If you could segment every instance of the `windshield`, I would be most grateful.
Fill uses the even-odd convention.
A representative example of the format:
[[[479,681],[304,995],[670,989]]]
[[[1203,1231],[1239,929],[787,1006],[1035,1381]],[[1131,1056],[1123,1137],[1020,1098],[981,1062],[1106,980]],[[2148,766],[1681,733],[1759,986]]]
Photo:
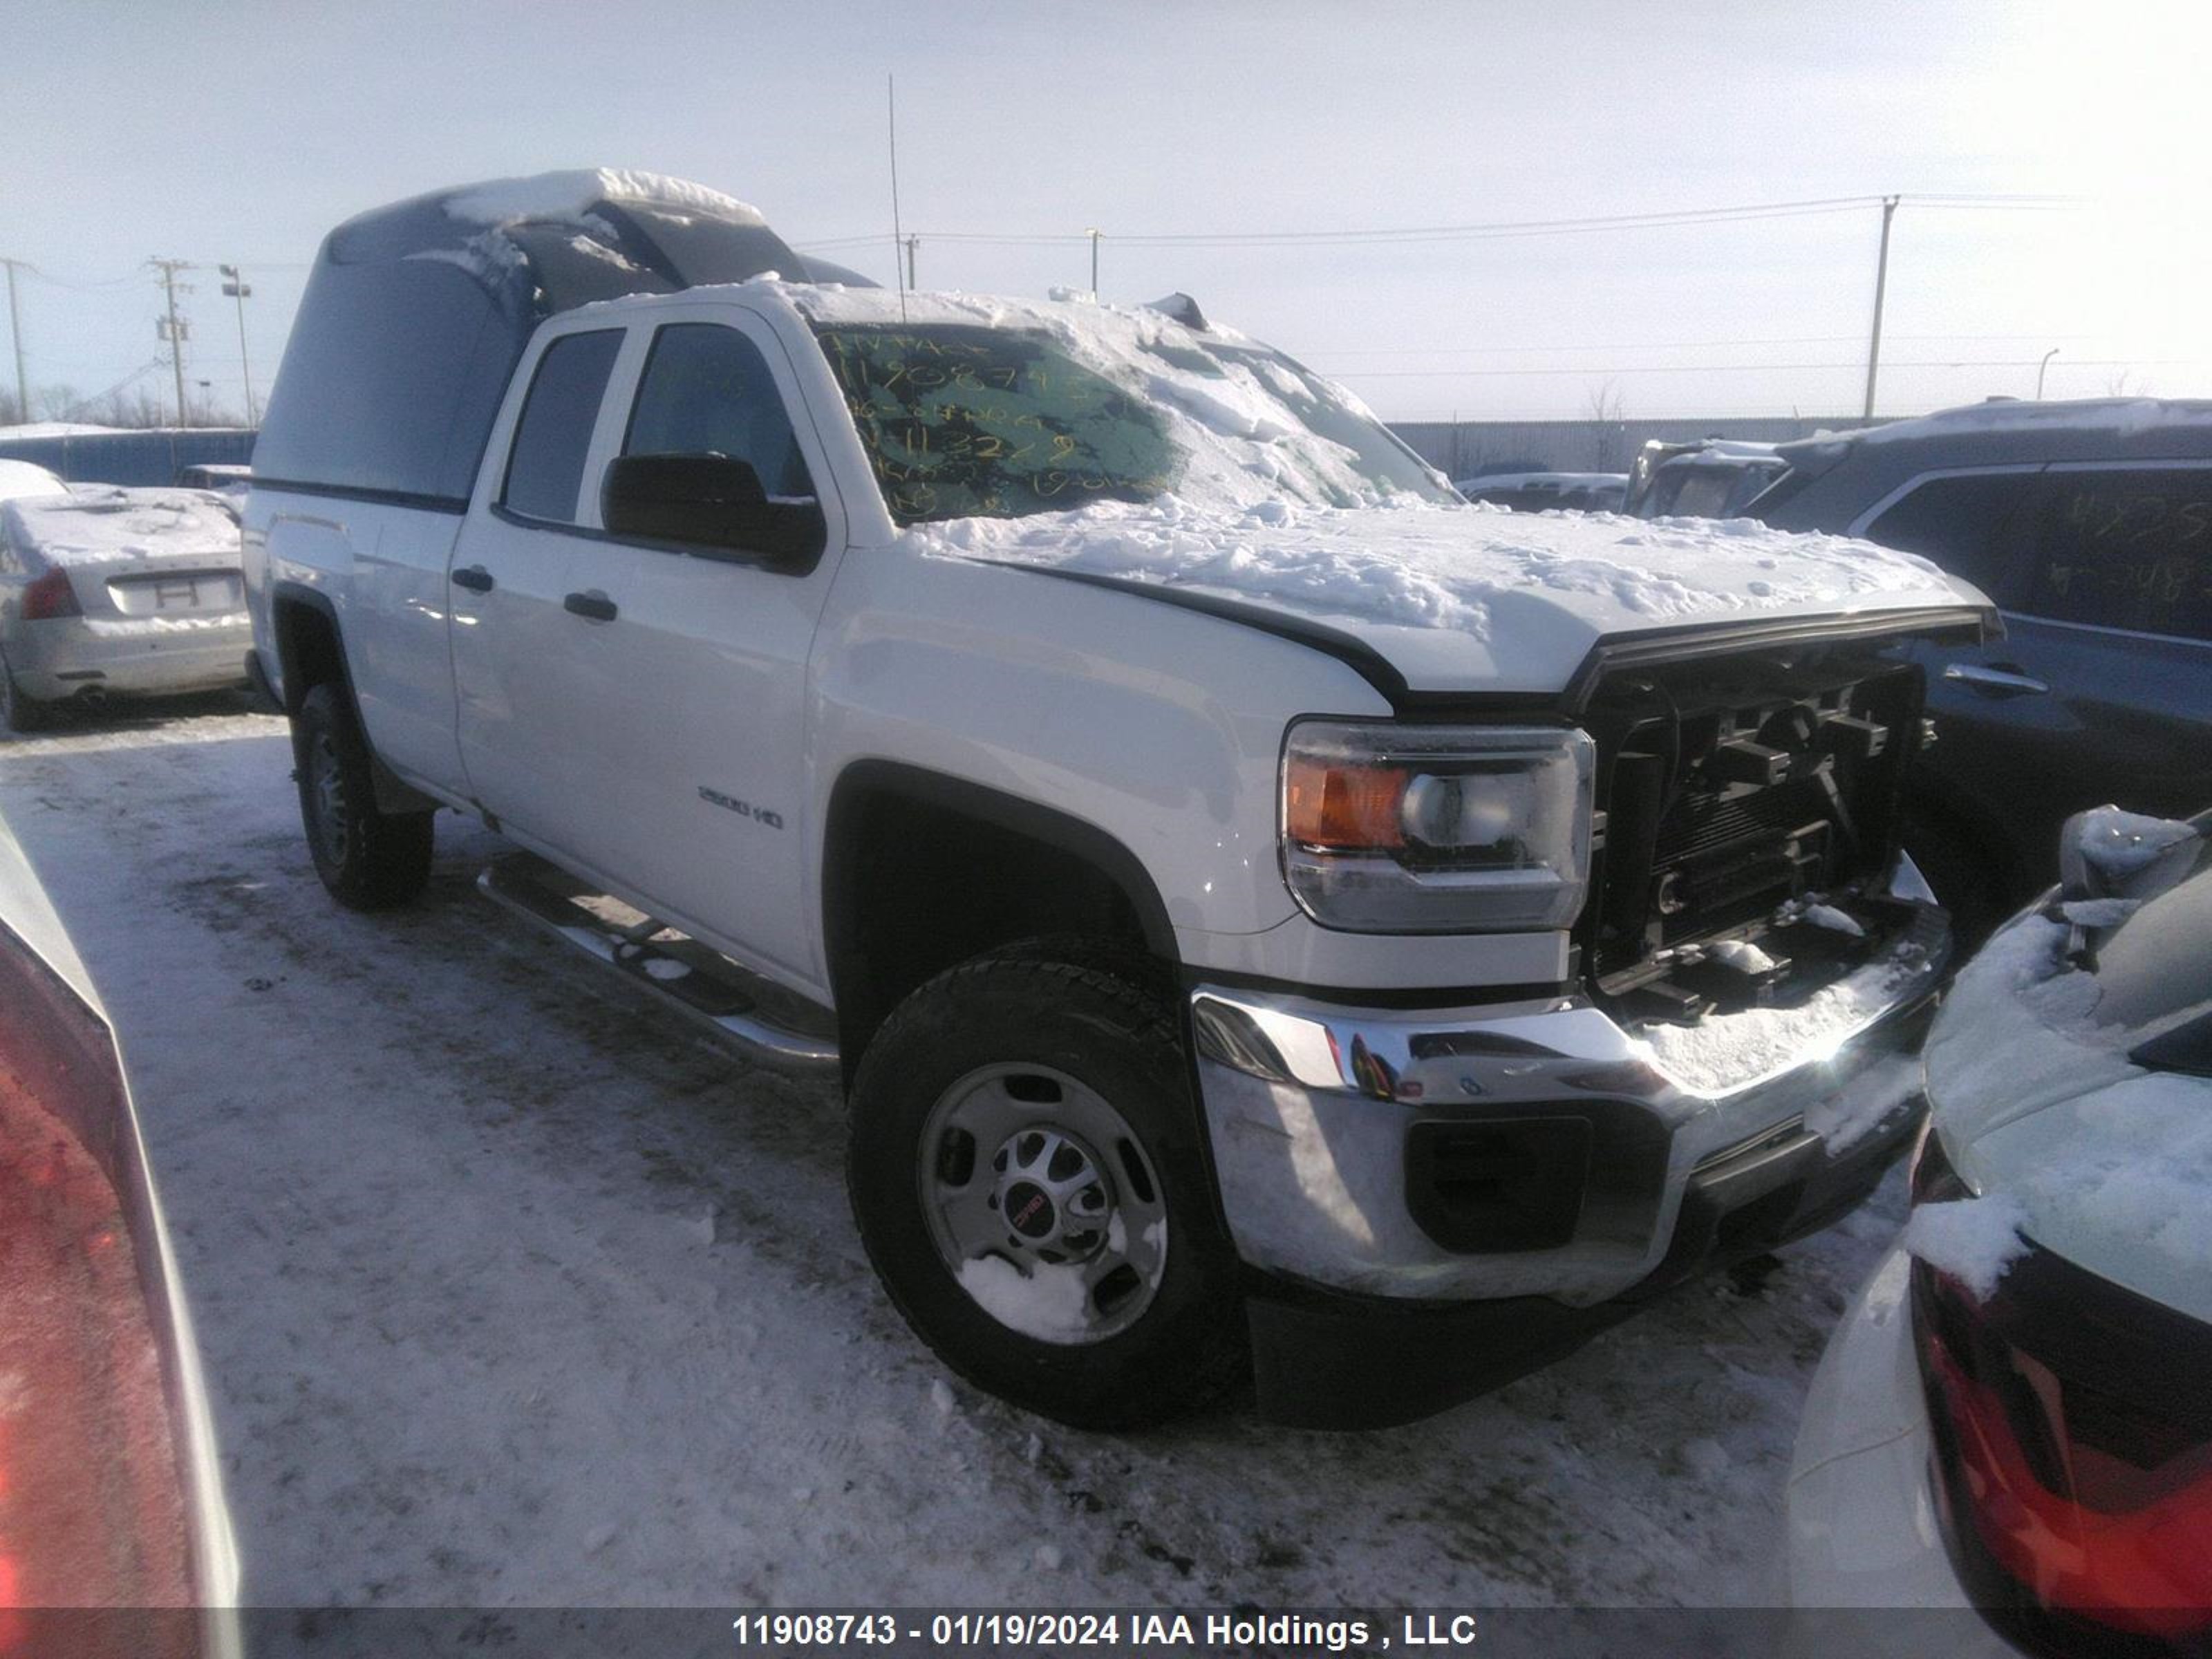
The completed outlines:
[[[1158,416],[1130,394],[1080,365],[1042,337],[982,326],[942,325],[932,328],[824,328],[819,337],[842,387],[892,516],[902,524],[975,516],[1012,516],[1074,507],[1094,499],[1143,501],[1170,490],[1182,468]]]
[[[1456,499],[1431,470],[1347,395],[1268,348],[1102,307],[1072,325],[1064,309],[1035,327],[963,321],[866,322],[813,317],[813,326],[845,396],[892,517],[902,525],[969,517],[1011,517],[1075,508],[1099,500],[1143,501],[1169,495],[1224,497],[1242,505],[1274,497],[1339,507],[1401,493],[1442,503]]]

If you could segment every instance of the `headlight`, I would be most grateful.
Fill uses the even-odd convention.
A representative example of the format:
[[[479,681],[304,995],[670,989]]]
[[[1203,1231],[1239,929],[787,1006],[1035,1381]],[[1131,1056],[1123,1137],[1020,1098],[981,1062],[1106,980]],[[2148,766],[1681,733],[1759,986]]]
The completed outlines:
[[[1570,926],[1584,902],[1589,857],[1595,745],[1580,730],[1535,727],[1431,727],[1308,720],[1290,728],[1283,764],[1282,834],[1285,878],[1301,908],[1323,926],[1355,931],[1422,933],[1549,929]]]

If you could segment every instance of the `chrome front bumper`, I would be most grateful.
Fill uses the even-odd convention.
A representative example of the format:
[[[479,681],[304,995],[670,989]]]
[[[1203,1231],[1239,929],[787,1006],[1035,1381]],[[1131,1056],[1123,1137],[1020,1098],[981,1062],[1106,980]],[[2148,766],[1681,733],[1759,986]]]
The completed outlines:
[[[1838,987],[1794,1011],[1717,1016],[1655,1047],[1580,996],[1438,1010],[1358,1009],[1283,994],[1198,985],[1190,994],[1198,1073],[1222,1204],[1238,1252],[1250,1265],[1333,1290],[1431,1302],[1542,1294],[1577,1307],[1602,1302],[1650,1279],[1668,1256],[1692,1182],[1781,1162],[1832,1164],[1869,1140],[1893,1135],[1917,1101],[1916,1042],[1949,951],[1942,913],[1925,905]],[[1579,1187],[1563,1210],[1567,1237],[1492,1247],[1440,1243],[1413,1144],[1486,1127],[1510,1142],[1559,1146],[1580,1167]],[[1480,1137],[1471,1178],[1491,1183],[1504,1200],[1553,1172],[1506,1158],[1482,1168]]]

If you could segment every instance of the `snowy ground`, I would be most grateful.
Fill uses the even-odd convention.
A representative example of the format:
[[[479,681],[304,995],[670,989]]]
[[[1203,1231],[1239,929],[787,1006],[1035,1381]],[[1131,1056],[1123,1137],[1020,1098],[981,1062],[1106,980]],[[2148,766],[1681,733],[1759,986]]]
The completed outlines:
[[[1420,1426],[1347,1437],[1284,1431],[1234,1409],[1170,1432],[1102,1438],[1032,1419],[948,1381],[875,1288],[847,1215],[838,1164],[843,1113],[834,1091],[746,1070],[580,964],[555,961],[470,885],[495,838],[445,817],[433,893],[416,908],[378,920],[339,912],[316,885],[299,836],[282,725],[216,700],[0,744],[0,809],[45,878],[118,1027],[204,1346],[251,1601],[266,1604],[905,1603],[1329,1606],[1765,1603],[1778,1598],[1783,1484],[1802,1398],[1836,1311],[1896,1231],[1903,1205],[1894,1177],[1869,1209],[1760,1273],[1694,1286],[1545,1372]]]

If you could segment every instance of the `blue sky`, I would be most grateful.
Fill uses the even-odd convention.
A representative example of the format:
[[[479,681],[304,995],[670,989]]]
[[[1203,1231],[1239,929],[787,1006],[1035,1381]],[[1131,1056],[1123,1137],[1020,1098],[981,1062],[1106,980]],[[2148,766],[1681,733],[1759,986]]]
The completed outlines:
[[[195,260],[188,378],[240,404],[236,317],[216,293],[218,261],[246,267],[248,347],[259,386],[274,372],[307,259],[328,226],[362,208],[444,184],[566,167],[610,164],[690,176],[757,204],[789,240],[843,242],[830,255],[886,280],[892,276],[884,78],[898,76],[902,204],[924,283],[1027,294],[1088,283],[1087,228],[1101,228],[1101,290],[1122,301],[1188,289],[1213,313],[1346,378],[1388,417],[1579,416],[1607,395],[1637,415],[1855,412],[1861,395],[1880,212],[1871,205],[1728,223],[1403,244],[1139,245],[1120,238],[1474,225],[1882,194],[2090,198],[2039,210],[1905,202],[1893,244],[1881,407],[1899,413],[2033,388],[2037,361],[2054,345],[2050,393],[2212,395],[2212,336],[2201,301],[2212,149],[2197,115],[2212,9],[2173,3],[1908,5],[1390,3],[967,3],[307,5],[17,0],[11,32],[9,161],[0,184],[0,253],[32,264],[19,289],[30,383],[96,392],[156,359],[150,254]],[[1067,242],[954,241],[946,235],[1067,236]]]

